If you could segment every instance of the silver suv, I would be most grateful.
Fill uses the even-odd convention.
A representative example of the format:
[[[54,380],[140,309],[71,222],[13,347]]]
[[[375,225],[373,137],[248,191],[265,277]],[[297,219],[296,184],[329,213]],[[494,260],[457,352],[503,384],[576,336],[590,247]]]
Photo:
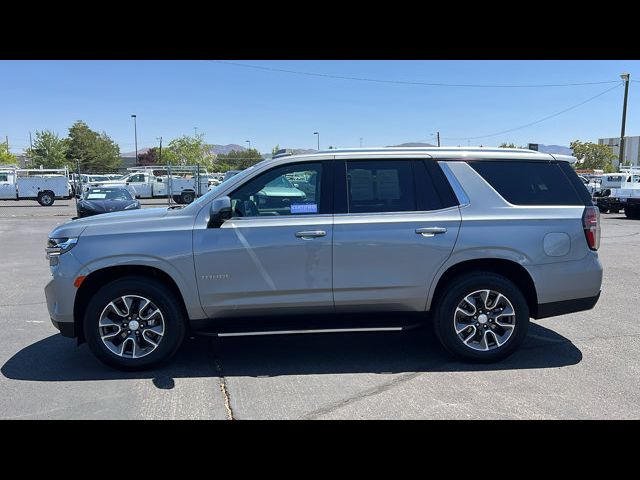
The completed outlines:
[[[66,223],[51,232],[47,250],[53,277],[45,289],[50,317],[62,334],[85,342],[103,363],[122,369],[148,368],[173,355],[187,332],[222,336],[255,334],[385,330],[402,330],[430,319],[439,340],[449,352],[471,361],[496,361],[512,353],[525,338],[530,317],[537,319],[593,308],[600,296],[602,269],[597,253],[600,235],[599,212],[566,157],[515,149],[465,148],[386,148],[333,150],[307,155],[275,157],[242,171],[184,208],[159,208],[112,213]]]

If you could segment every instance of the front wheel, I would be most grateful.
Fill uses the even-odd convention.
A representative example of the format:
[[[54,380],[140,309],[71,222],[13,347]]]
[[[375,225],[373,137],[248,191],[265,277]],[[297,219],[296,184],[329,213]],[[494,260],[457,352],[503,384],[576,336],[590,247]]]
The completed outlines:
[[[475,272],[455,278],[449,285],[444,296],[436,300],[434,319],[435,334],[447,351],[462,359],[477,362],[493,362],[501,360],[513,353],[526,337],[529,321],[529,309],[525,298],[521,291],[508,278],[489,272]]]
[[[639,219],[640,217],[640,207],[632,206],[628,205],[624,207],[625,214],[627,218],[634,219]]]
[[[86,310],[83,327],[86,340],[89,347],[99,360],[108,365],[121,370],[138,370],[150,368],[168,359],[177,351],[183,340],[186,330],[184,314],[180,304],[174,293],[162,283],[152,278],[131,276],[115,280],[98,290],[90,300]]]

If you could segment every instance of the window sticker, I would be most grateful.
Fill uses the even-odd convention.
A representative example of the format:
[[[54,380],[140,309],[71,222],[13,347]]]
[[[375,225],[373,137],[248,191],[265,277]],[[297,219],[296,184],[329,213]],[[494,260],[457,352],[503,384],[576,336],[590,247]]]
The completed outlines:
[[[387,169],[383,170],[377,170],[378,196],[380,199],[387,200],[396,200],[400,198],[400,186],[398,173],[398,169]]]
[[[374,180],[371,170],[359,169],[350,169],[349,173],[350,177],[350,181],[351,199],[354,201],[369,201],[374,200],[373,184]]]
[[[290,207],[291,214],[308,213],[316,213],[318,212],[318,208],[317,204],[313,203],[315,204],[292,204]]]

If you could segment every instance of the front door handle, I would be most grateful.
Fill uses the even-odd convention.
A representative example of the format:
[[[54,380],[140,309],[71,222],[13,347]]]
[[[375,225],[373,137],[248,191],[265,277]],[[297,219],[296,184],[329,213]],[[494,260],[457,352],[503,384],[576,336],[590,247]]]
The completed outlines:
[[[308,239],[319,237],[323,237],[326,236],[326,231],[316,230],[314,231],[305,231],[297,232],[295,235],[297,238]]]
[[[415,230],[415,234],[420,234],[424,237],[432,237],[437,234],[441,234],[446,233],[447,229],[443,227],[427,227],[423,228],[419,228]]]

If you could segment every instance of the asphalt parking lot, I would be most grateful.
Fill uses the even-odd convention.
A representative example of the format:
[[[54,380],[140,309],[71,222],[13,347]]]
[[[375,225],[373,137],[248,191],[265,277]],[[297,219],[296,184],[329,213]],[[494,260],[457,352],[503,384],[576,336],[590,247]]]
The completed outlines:
[[[602,296],[594,310],[533,322],[524,346],[504,362],[491,365],[470,365],[453,360],[444,353],[430,332],[341,334],[188,339],[171,364],[148,372],[122,373],[101,365],[83,344],[78,348],[74,340],[60,336],[49,320],[43,290],[50,276],[43,249],[50,230],[74,216],[74,201],[58,201],[48,209],[30,201],[0,202],[0,244],[4,253],[0,268],[0,392],[0,418],[41,419],[49,418],[224,419],[404,419],[415,418],[452,419],[637,419],[640,415],[640,221],[626,219],[623,214],[604,214],[600,254],[605,270]],[[145,208],[167,202],[142,200]]]

